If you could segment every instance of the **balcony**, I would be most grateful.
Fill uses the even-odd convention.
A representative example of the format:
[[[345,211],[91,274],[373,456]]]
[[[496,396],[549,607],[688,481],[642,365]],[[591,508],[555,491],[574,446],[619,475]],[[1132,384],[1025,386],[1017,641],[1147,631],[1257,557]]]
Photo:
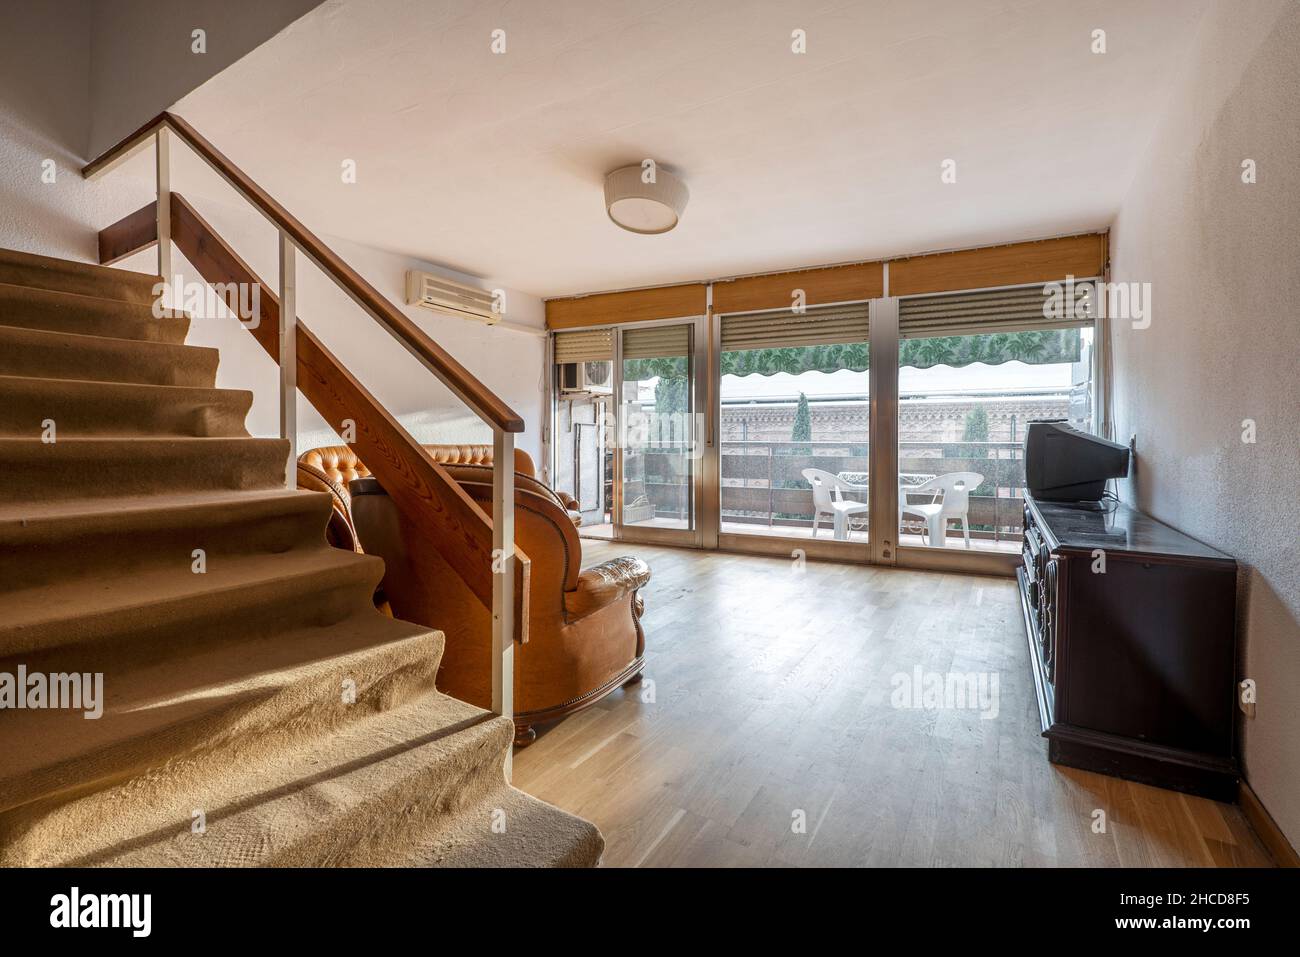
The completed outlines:
[[[819,468],[865,487],[859,499],[867,501],[868,451],[867,443],[816,441],[725,441],[721,443],[722,532],[803,537],[812,535],[813,501],[811,488],[801,474],[804,468]],[[1024,472],[1020,442],[960,442],[902,441],[898,452],[902,487],[950,472],[973,471],[986,478],[971,496],[969,513],[971,548],[1012,552],[1020,549]],[[644,453],[644,493],[653,506],[655,519],[670,521],[683,516],[688,487],[678,475],[682,454],[675,451]],[[906,519],[899,540],[901,545],[923,546],[921,523]],[[866,513],[853,517],[849,540],[866,541]],[[959,526],[950,522],[946,546],[965,547]],[[825,517],[819,537],[831,538]]]

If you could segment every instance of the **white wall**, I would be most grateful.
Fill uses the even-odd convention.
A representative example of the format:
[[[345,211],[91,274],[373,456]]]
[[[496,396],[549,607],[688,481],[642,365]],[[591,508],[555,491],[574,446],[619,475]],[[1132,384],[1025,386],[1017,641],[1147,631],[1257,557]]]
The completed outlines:
[[[321,0],[261,0],[231,17],[225,0],[46,0],[39,2],[4,0],[0,36],[0,247],[94,262],[97,230],[151,199],[148,179],[85,183],[78,173],[84,163],[312,8]],[[207,29],[208,53],[192,54],[189,33],[196,25]],[[42,182],[42,163],[48,159],[56,163],[55,183]]]
[[[298,259],[299,318],[396,417],[421,442],[491,443],[491,430],[423,366],[301,255]],[[405,305],[405,272],[415,267],[490,290],[502,284],[333,237],[323,237],[327,244],[487,386],[525,419],[526,431],[515,440],[539,462],[544,388],[544,337],[499,326],[493,327]],[[255,400],[246,424],[253,435],[278,435],[278,372],[254,338],[233,319],[215,315],[194,321],[187,342],[221,349],[218,386],[252,390]],[[278,281],[278,254],[274,229],[257,213],[220,192],[230,190],[205,172],[183,163],[176,187],[274,292]],[[299,446],[302,450],[341,441],[301,395],[299,403]],[[509,322],[541,331],[544,327],[544,304],[539,298],[505,288]],[[179,256],[176,266],[187,282],[200,280],[197,273]],[[151,270],[151,252],[125,264]]]
[[[254,3],[231,4],[230,0],[102,0],[93,4],[90,99],[89,154],[94,157],[317,6],[322,0],[258,0]],[[193,30],[202,28],[207,52],[194,53]]]
[[[153,200],[152,151],[146,151],[96,181],[84,181],[78,171],[93,150],[87,147],[93,118],[107,146],[170,104],[171,68],[148,73],[129,69],[119,76],[105,64],[135,64],[144,52],[118,36],[92,0],[60,0],[56,3],[5,3],[5,30],[0,33],[0,246],[93,263],[98,230]],[[490,431],[391,338],[310,265],[300,269],[300,316],[420,441],[490,442]],[[543,339],[410,308],[405,311],[447,350],[526,419],[527,431],[516,442],[540,461]],[[275,231],[179,145],[174,147],[174,187],[185,194],[273,288],[277,278]],[[251,389],[256,397],[247,425],[254,435],[278,434],[278,382],[276,368],[249,334],[230,319],[196,320],[188,342],[221,348],[218,386]],[[490,289],[504,285],[326,236],[326,241],[395,304],[403,305],[405,270],[419,267]],[[202,21],[223,26],[218,3],[196,0],[177,5],[122,0],[110,6],[122,17],[113,21],[157,38],[188,23],[192,12]],[[510,321],[541,328],[545,319],[540,299],[506,289]],[[333,443],[338,440],[305,401],[300,401],[300,448]],[[264,3],[267,13],[257,21],[267,30],[298,7],[311,8],[313,1]],[[207,70],[222,62],[217,52],[230,49],[220,30],[209,29],[209,59],[193,58]],[[152,273],[154,254],[145,252],[120,266]],[[41,183],[42,163],[47,157],[56,163],[55,183]],[[206,78],[191,65],[177,95]],[[115,118],[104,126],[101,113]]]
[[[146,202],[148,192],[123,185],[108,191],[82,180],[79,171],[84,161],[89,127],[89,69],[91,45],[91,0],[65,0],[59,3],[22,3],[5,0],[0,38],[0,247],[90,261],[96,256],[96,230]],[[43,164],[47,160],[54,161],[54,183],[42,182]]]
[[[1137,434],[1137,473],[1125,484],[1124,497],[1160,519],[1235,556],[1240,563],[1238,616],[1245,657],[1244,674],[1258,682],[1257,717],[1245,723],[1245,773],[1253,788],[1293,844],[1300,844],[1300,624],[1300,273],[1300,6],[1294,0],[1217,0],[1202,25],[1196,47],[1123,202],[1112,233],[1112,279],[1152,283],[1151,327],[1135,330],[1130,322],[1114,322],[1115,435],[1122,442]],[[1242,183],[1242,160],[1257,161],[1258,183]],[[1243,443],[1243,420],[1256,423],[1257,442]]]

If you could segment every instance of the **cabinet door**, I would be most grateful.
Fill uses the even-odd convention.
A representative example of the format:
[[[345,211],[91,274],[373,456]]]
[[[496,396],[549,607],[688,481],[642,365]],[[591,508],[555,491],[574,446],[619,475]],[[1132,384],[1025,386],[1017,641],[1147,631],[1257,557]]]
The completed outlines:
[[[1045,562],[1041,583],[1040,606],[1040,619],[1043,627],[1040,638],[1042,645],[1041,651],[1045,665],[1048,681],[1054,684],[1057,658],[1057,644],[1059,597],[1058,581],[1059,575],[1059,560],[1052,558]]]

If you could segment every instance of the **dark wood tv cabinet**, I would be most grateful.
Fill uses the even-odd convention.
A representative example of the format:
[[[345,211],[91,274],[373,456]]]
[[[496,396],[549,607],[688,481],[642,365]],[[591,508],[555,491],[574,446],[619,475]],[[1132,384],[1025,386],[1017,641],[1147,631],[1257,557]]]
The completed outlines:
[[[1235,560],[1124,504],[1102,511],[1025,499],[1023,561],[1017,572],[1042,729],[1051,762],[1235,802],[1239,771],[1235,741],[1236,675],[1235,599],[1237,570]]]

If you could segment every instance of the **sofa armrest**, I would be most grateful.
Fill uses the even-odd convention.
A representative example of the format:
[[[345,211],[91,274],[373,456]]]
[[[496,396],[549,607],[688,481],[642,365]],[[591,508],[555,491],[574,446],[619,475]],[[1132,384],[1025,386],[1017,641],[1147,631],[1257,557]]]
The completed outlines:
[[[635,592],[650,580],[650,570],[647,564],[639,558],[624,555],[580,572],[576,589],[565,593],[564,599],[567,618],[571,622],[584,618]]]
[[[329,544],[342,549],[360,552],[361,550],[350,515],[350,494],[321,469],[300,460],[297,464],[297,484],[299,489],[327,492],[331,497],[332,507],[330,520],[326,532],[326,538]]]
[[[582,526],[581,506],[578,501],[566,492],[554,490],[554,493],[566,511],[575,526]]]

